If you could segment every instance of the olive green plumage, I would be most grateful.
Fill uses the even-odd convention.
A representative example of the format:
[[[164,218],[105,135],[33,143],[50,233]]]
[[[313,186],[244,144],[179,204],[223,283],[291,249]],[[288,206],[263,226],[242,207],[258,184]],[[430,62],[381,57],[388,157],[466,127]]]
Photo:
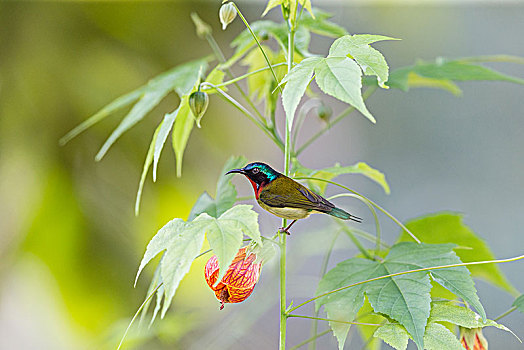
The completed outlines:
[[[307,217],[313,213],[324,213],[345,220],[361,221],[361,219],[337,207],[326,199],[310,190],[292,179],[276,171],[266,164],[257,162],[248,164],[243,169],[234,169],[226,173],[239,173],[245,175],[251,183],[253,187],[257,201],[262,208],[281,218],[293,220],[302,219]]]

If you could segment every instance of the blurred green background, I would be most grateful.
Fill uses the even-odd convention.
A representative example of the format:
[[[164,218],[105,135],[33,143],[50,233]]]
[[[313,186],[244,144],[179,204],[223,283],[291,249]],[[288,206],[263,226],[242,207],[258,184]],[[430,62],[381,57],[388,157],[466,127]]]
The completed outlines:
[[[247,120],[213,96],[201,129],[194,129],[184,159],[183,178],[175,178],[174,157],[169,146],[160,162],[158,182],[146,181],[140,216],[134,217],[134,197],[151,134],[165,113],[174,110],[179,98],[171,94],[142,122],[122,137],[99,164],[94,162],[94,155],[124,113],[114,115],[60,148],[58,141],[67,131],[117,97],[145,83],[151,77],[175,65],[211,52],[206,42],[197,38],[189,14],[194,11],[213,26],[216,39],[228,55],[232,52],[227,43],[244,28],[238,19],[224,33],[218,24],[218,1],[52,3],[0,2],[0,349],[114,349],[145,293],[153,269],[148,269],[135,290],[132,283],[147,241],[164,223],[175,217],[185,218],[197,197],[205,190],[212,193],[223,163],[232,154],[265,161],[281,168],[281,154]],[[342,180],[377,201],[402,220],[441,210],[465,212],[465,222],[489,243],[497,257],[510,257],[524,253],[524,144],[523,87],[506,83],[461,83],[464,93],[460,99],[444,91],[419,89],[408,92],[380,91],[367,102],[378,123],[373,125],[356,113],[315,143],[301,159],[305,166],[318,167],[364,161],[386,173],[393,192],[387,197],[378,186],[365,179],[350,176]],[[324,9],[337,14],[332,20],[345,26],[351,33],[376,33],[402,38],[401,42],[377,44],[393,68],[413,63],[416,58],[455,57],[494,54],[524,55],[524,3],[499,4],[480,2],[414,5],[390,4],[365,5],[340,1],[327,3]],[[268,264],[252,297],[242,304],[228,306],[222,313],[201,274],[205,258],[196,262],[178,291],[168,316],[145,331],[132,333],[127,346],[145,349],[271,349],[276,347],[278,337],[277,284],[273,264]],[[324,217],[297,224],[289,248],[293,269],[289,279],[289,296],[304,298],[314,294],[328,233],[314,233],[327,222]],[[476,286],[491,318],[510,308],[512,297],[480,281]],[[509,335],[490,330],[485,333],[495,349],[522,349],[522,345]],[[289,326],[289,342],[292,346],[309,336],[310,322],[292,319]],[[501,266],[519,291],[524,291],[523,264]],[[265,4],[260,1],[237,1],[250,21],[258,18]],[[349,200],[343,204],[366,219],[361,228],[372,231],[371,219],[360,204]],[[513,314],[504,321],[519,335],[524,337],[524,315]],[[355,252],[349,241],[341,241],[332,264]],[[508,74],[524,77],[524,66],[499,64],[492,66]],[[266,235],[279,225],[277,219],[262,212],[261,225]],[[325,52],[332,41],[314,36],[312,52]],[[385,224],[385,239],[393,243],[399,233],[395,225]],[[335,339],[330,334],[319,339],[320,348],[335,348]],[[313,118],[306,123],[306,136],[323,125]],[[234,180],[242,196],[252,191],[246,181]],[[345,107],[327,98],[336,112]],[[345,347],[358,350],[358,339]],[[268,17],[278,20],[279,11],[272,11]]]

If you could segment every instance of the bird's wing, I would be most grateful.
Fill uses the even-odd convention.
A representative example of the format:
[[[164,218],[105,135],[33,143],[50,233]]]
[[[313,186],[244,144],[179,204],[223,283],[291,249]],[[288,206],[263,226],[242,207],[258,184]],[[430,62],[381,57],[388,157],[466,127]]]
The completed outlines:
[[[266,204],[273,207],[287,207],[323,211],[330,211],[334,206],[334,205],[321,196],[311,191],[292,179],[294,186],[289,187],[282,191],[275,190],[271,191],[266,191],[262,190],[259,197],[259,200]]]

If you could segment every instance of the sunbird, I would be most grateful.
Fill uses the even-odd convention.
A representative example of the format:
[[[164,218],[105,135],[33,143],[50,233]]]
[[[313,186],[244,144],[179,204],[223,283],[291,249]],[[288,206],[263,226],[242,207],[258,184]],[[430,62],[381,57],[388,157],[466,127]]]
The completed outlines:
[[[310,190],[294,180],[276,171],[267,164],[259,162],[255,162],[247,165],[243,168],[230,170],[225,174],[237,173],[245,175],[252,185],[257,202],[262,208],[279,217],[286,219],[293,220],[286,228],[280,228],[281,232],[289,234],[290,227],[299,219],[307,218],[311,213],[324,213],[345,220],[352,220],[360,223],[361,219],[337,207],[326,199]]]

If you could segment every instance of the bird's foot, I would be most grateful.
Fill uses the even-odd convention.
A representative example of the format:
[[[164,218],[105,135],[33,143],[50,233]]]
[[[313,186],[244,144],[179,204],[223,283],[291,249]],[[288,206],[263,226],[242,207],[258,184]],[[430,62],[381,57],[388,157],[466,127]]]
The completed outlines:
[[[278,233],[284,233],[288,235],[290,235],[290,232],[288,231],[289,227],[285,228],[286,227],[280,227],[278,231]]]

